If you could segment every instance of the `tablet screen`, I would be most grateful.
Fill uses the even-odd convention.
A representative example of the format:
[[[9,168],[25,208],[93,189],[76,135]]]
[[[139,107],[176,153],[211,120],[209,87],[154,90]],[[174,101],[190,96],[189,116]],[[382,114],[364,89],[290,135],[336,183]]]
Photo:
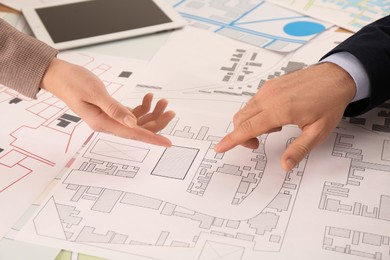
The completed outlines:
[[[59,43],[74,40],[97,36],[151,26],[171,22],[171,20],[152,0],[95,0],[62,5],[41,8],[35,9],[38,15],[48,32],[54,43]]]

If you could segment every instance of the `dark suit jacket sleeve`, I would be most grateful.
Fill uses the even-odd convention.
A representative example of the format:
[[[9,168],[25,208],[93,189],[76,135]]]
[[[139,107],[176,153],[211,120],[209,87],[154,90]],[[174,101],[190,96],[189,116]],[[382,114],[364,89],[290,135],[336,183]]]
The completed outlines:
[[[360,60],[367,72],[371,86],[371,97],[366,99],[350,103],[345,112],[345,116],[354,116],[359,115],[379,105],[390,98],[390,16],[387,16],[366,26],[325,55],[322,59],[336,52],[346,51],[354,55]]]
[[[36,94],[38,93],[40,84],[44,74],[49,65],[58,52],[42,42],[32,37],[20,32],[0,18],[0,84],[7,86],[30,98],[36,98]]]

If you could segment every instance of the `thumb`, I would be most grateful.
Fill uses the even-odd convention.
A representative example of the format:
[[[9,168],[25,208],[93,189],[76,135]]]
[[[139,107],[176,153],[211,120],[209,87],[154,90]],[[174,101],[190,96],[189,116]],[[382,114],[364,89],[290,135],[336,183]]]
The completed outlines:
[[[312,149],[316,146],[319,141],[319,136],[316,134],[311,134],[305,131],[288,146],[281,159],[281,163],[283,170],[287,171],[291,171],[303,158],[309,154]]]
[[[108,95],[102,100],[102,104],[101,108],[108,116],[121,123],[131,128],[134,128],[137,124],[137,119],[129,110],[129,109],[121,104],[113,98]]]

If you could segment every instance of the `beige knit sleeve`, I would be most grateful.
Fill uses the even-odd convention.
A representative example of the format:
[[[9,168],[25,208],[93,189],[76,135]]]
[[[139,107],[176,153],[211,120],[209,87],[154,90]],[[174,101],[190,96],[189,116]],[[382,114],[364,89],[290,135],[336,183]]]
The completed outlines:
[[[0,18],[0,84],[9,87],[30,98],[36,98],[42,78],[49,65],[58,52],[57,50],[36,39],[21,32],[16,29]]]

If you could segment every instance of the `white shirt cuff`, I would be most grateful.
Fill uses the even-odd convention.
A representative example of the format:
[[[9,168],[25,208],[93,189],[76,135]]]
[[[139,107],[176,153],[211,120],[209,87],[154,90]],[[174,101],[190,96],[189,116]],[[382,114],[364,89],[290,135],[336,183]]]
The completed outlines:
[[[348,72],[354,81],[356,86],[356,92],[355,96],[351,102],[360,100],[365,98],[370,97],[370,82],[366,71],[361,63],[355,56],[348,52],[339,52],[331,55],[320,61],[321,62],[330,62],[336,64]]]

